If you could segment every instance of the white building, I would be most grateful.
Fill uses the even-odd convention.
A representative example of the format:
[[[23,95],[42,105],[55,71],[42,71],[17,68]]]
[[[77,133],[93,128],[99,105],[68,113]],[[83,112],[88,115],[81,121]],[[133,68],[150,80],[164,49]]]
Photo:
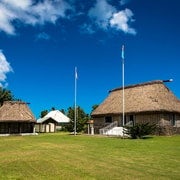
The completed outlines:
[[[56,130],[57,125],[61,123],[68,123],[70,122],[70,118],[69,118],[61,112],[58,110],[53,110],[55,111],[50,111],[47,115],[42,118],[40,118],[37,120],[36,127],[36,132],[55,132]]]

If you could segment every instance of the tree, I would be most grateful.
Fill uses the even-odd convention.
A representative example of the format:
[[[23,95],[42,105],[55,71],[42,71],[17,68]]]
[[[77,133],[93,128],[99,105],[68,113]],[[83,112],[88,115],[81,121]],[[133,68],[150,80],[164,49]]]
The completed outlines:
[[[100,105],[96,104],[92,106],[92,111],[90,112],[92,112]]]
[[[84,110],[79,107],[77,107],[77,113],[76,126],[76,130],[77,132],[81,132],[85,130],[86,126],[86,123],[89,119],[89,115],[84,112]],[[67,116],[72,120],[70,122],[67,126],[66,124],[66,129],[71,132],[74,132],[74,108],[70,107],[69,107],[67,112]]]
[[[52,111],[56,110],[56,108],[54,107],[52,107],[51,110]]]
[[[42,118],[46,115],[48,114],[48,110],[43,110],[42,112],[41,110],[40,118]]]
[[[66,112],[64,109],[63,109],[61,109],[60,112],[62,112],[65,116]]]
[[[13,101],[14,99],[14,97],[10,90],[5,89],[1,87],[0,88],[0,106],[2,106],[3,102],[6,101]]]

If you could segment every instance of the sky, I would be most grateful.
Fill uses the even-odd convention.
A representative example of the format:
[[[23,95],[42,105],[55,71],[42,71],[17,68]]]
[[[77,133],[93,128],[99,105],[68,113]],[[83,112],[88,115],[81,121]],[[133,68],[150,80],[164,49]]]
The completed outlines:
[[[177,97],[180,98],[180,8],[180,0],[90,0],[0,0],[0,86],[11,91],[16,98],[24,101],[30,103],[30,107],[36,118],[39,118],[41,110],[49,110],[53,107],[57,109],[65,109],[74,106],[75,92],[75,67],[77,67],[77,105],[84,109],[86,113],[90,113],[93,105],[101,103],[108,95],[109,90],[122,86],[122,71],[121,48],[124,44],[125,68],[125,85],[135,84],[155,80],[160,80],[173,79],[173,82],[166,84]]]

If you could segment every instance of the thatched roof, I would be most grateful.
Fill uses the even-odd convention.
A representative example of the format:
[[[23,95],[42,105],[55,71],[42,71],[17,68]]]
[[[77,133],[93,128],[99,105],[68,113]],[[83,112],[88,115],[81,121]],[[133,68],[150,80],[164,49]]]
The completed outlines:
[[[27,105],[26,103],[19,101],[5,101],[1,107],[0,108],[0,122],[10,122],[14,121],[21,122],[35,122],[35,118],[31,111]]]
[[[178,100],[172,92],[164,85],[163,81],[157,80],[159,81],[152,81],[144,83],[124,87],[125,107],[125,113],[132,113],[151,112],[176,112],[180,113],[180,100]],[[109,92],[109,96],[105,99],[103,103],[98,106],[92,113],[92,116],[102,115],[109,114],[121,114],[123,109],[122,96],[122,91],[123,91],[122,87],[120,88],[114,89]]]

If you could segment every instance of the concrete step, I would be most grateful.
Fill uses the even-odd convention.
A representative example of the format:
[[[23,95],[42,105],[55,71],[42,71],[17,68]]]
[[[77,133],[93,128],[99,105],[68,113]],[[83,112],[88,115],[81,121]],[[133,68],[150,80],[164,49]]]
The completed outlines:
[[[123,136],[123,127],[115,127],[111,129],[106,132],[106,135],[117,136]]]

